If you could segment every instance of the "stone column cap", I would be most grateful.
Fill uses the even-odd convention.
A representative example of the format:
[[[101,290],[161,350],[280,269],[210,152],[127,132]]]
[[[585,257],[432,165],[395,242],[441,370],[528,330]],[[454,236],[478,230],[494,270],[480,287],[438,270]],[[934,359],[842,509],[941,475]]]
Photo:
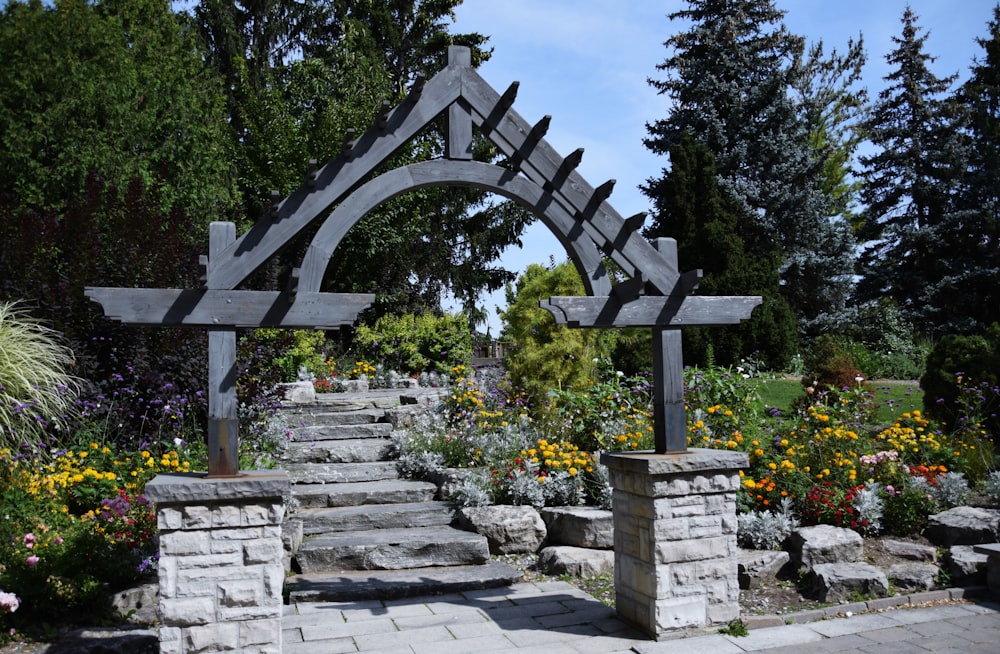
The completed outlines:
[[[146,484],[144,493],[149,500],[156,503],[190,503],[225,500],[246,500],[256,498],[273,498],[284,497],[290,493],[290,482],[286,472],[279,470],[263,470],[259,471],[246,471],[232,477],[208,477],[206,473],[193,472],[187,473],[161,473]]]
[[[658,454],[653,451],[601,453],[600,461],[610,469],[635,474],[657,475],[716,470],[730,470],[744,468],[749,465],[749,458],[746,452],[701,448],[691,448],[683,452]]]

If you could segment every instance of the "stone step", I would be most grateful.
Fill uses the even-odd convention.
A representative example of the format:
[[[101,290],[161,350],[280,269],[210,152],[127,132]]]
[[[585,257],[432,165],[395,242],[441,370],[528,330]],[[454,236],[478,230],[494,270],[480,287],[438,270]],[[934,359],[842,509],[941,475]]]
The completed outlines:
[[[420,527],[443,526],[451,524],[454,514],[454,508],[448,502],[429,502],[398,504],[386,504],[308,509],[297,511],[293,517],[303,522],[303,533],[308,536],[332,532],[364,531],[376,529],[398,529]]]
[[[320,535],[303,540],[296,557],[299,570],[304,574],[350,570],[394,570],[443,566],[472,565],[482,564],[489,560],[488,540],[478,534],[449,527],[441,526],[403,529],[381,529]]]
[[[361,408],[356,410],[338,411],[327,410],[326,405],[311,405],[307,407],[296,407],[282,410],[288,418],[289,425],[295,426],[301,423],[313,426],[334,426],[365,425],[382,422],[385,417],[385,409]]]
[[[289,464],[297,464],[316,463],[321,464],[375,462],[382,461],[386,456],[391,443],[385,439],[347,439],[331,441],[296,442],[289,443],[282,457],[283,461]]]
[[[395,479],[393,480],[352,482],[333,484],[296,484],[292,486],[292,493],[302,509],[309,508],[336,507],[433,501],[438,485],[428,482]]]
[[[294,484],[328,484],[399,479],[398,473],[395,461],[377,461],[375,462],[353,463],[285,463],[281,466],[288,474],[290,481]]]
[[[366,424],[336,425],[308,425],[290,428],[293,442],[325,441],[370,438],[388,438],[394,428],[388,423],[370,423]]]
[[[355,601],[371,599],[389,600],[503,587],[521,581],[524,575],[518,570],[504,563],[493,561],[483,565],[465,566],[453,566],[442,568],[410,570],[360,571],[344,571],[333,574],[320,573],[293,575],[285,579],[285,592],[291,602],[322,602]]]

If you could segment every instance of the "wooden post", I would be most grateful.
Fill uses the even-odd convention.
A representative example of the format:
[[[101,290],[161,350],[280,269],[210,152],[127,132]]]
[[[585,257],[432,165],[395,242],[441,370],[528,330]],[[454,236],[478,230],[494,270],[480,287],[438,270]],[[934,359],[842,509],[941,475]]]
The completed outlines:
[[[654,327],[652,343],[653,351],[653,389],[654,441],[655,452],[659,454],[683,452],[687,449],[682,352],[682,337],[680,329]]]
[[[236,392],[236,329],[231,326],[221,326],[217,328],[209,328],[208,336],[209,340],[208,405],[209,414],[207,442],[208,452],[208,477],[228,477],[239,475],[238,454],[238,440],[239,424],[237,411],[238,407]],[[209,262],[236,240],[235,224],[227,222],[213,222],[210,227],[209,250]]]

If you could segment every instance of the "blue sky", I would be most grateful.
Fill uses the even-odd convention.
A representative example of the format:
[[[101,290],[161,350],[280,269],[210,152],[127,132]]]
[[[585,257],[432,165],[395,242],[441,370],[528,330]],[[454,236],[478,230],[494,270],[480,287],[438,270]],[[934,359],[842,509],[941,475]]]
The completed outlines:
[[[479,73],[501,93],[514,80],[521,82],[514,108],[531,124],[547,114],[553,117],[546,139],[561,155],[584,147],[584,158],[578,170],[594,187],[612,178],[618,182],[609,201],[623,217],[650,209],[648,200],[637,188],[649,178],[659,176],[667,161],[648,152],[642,144],[646,123],[665,117],[670,109],[665,98],[657,96],[646,79],[662,77],[655,67],[667,57],[663,43],[680,28],[665,17],[687,5],[679,0],[465,0],[457,9],[453,31],[488,34],[495,53]],[[925,51],[937,58],[930,69],[941,78],[954,74],[965,80],[973,57],[983,54],[973,39],[984,36],[996,0],[776,0],[790,30],[812,42],[822,40],[826,49],[844,50],[849,39],[863,36],[868,57],[863,81],[873,99],[883,87],[883,78],[889,71],[884,57],[894,46],[891,37],[900,35],[902,13],[908,4],[919,18],[919,25],[929,33]],[[565,251],[539,221],[524,233],[524,248],[510,248],[501,259],[505,268],[521,273],[530,263],[546,264],[553,255],[558,263],[565,259]],[[491,314],[490,331],[497,336],[501,326],[493,308],[504,303],[502,290],[483,300]]]

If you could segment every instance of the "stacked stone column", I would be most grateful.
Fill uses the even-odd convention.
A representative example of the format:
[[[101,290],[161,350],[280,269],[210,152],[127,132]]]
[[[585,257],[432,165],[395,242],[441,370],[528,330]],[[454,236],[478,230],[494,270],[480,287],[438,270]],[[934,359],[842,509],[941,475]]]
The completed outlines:
[[[739,616],[739,590],[737,568],[737,541],[736,497],[740,482],[739,469],[748,465],[746,453],[692,448],[684,452],[667,454],[639,453],[604,453],[600,459],[609,469],[614,495],[613,504],[616,606],[619,615],[656,639],[678,629],[725,624]]]
[[[281,528],[285,499],[291,487],[285,472],[247,472],[237,477],[209,478],[197,473],[159,475],[146,485],[145,494],[156,504],[160,544],[159,578],[160,654],[191,654],[205,652],[238,651],[249,654],[280,654],[283,579]]]

